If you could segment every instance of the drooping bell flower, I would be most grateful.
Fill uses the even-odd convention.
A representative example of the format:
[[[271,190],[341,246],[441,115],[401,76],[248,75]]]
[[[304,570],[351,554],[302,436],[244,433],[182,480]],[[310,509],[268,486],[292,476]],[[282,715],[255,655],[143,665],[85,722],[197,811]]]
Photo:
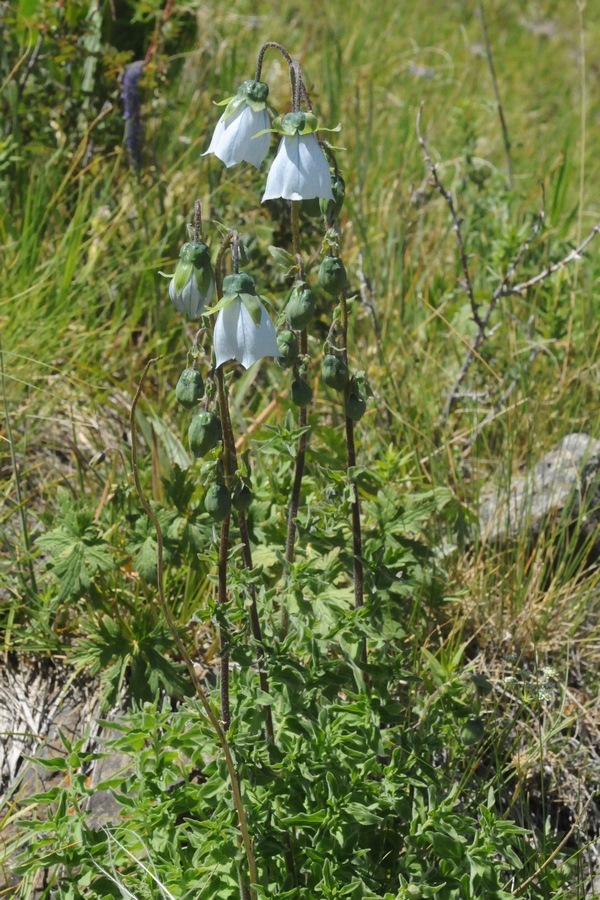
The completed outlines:
[[[169,296],[178,311],[185,314],[191,319],[198,319],[213,299],[215,287],[215,280],[209,250],[206,244],[199,242],[187,242],[180,248],[180,258],[174,275],[169,286]]]
[[[223,297],[210,312],[218,312],[213,335],[213,344],[216,356],[216,368],[234,358],[247,370],[253,363],[266,356],[277,357],[282,356],[277,344],[275,328],[265,307],[257,295],[254,283],[251,277],[245,273],[240,273],[226,276],[223,283]]]
[[[248,79],[240,87],[235,96],[216,105],[226,105],[226,109],[217,124],[209,148],[203,155],[212,153],[228,167],[244,161],[259,168],[267,155],[270,143],[269,116],[267,107],[268,85],[263,82]],[[260,137],[254,138],[260,132]]]
[[[277,155],[269,171],[265,190],[262,201],[279,198],[297,201],[318,198],[333,200],[329,164],[315,134],[319,127],[316,117],[312,113],[294,112],[274,120],[272,130],[282,135]],[[331,131],[339,129],[320,129]]]

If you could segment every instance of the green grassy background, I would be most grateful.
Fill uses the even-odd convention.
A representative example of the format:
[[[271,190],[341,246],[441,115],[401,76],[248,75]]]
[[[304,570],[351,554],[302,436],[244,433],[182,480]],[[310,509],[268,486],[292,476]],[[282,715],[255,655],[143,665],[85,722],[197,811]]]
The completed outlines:
[[[376,399],[358,432],[360,463],[391,471],[399,491],[447,490],[449,512],[429,517],[427,534],[441,561],[447,603],[430,633],[431,647],[449,653],[466,638],[468,656],[501,682],[517,658],[533,668],[551,662],[567,685],[572,665],[582,668],[580,703],[596,716],[597,581],[581,555],[557,560],[553,544],[492,550],[473,544],[479,489],[492,478],[504,483],[569,431],[586,431],[597,437],[598,337],[597,293],[600,239],[582,260],[525,295],[504,300],[491,320],[498,328],[484,347],[446,426],[439,419],[473,329],[447,207],[429,183],[414,126],[420,103],[430,152],[460,211],[477,299],[486,302],[545,199],[545,224],[520,272],[525,279],[568,252],[598,221],[600,152],[599,14],[591,2],[580,16],[576,2],[485,2],[485,14],[511,145],[514,191],[507,190],[505,153],[477,8],[473,2],[331,2],[275,5],[237,0],[226,5],[209,2],[179,7],[159,33],[159,51],[141,84],[146,141],[140,174],[127,167],[118,79],[126,63],[144,54],[161,10],[150,2],[134,7],[104,5],[93,92],[86,94],[74,78],[62,92],[42,85],[62,77],[40,61],[19,95],[15,88],[31,57],[41,5],[2,11],[9,34],[1,55],[4,120],[0,153],[0,320],[3,366],[4,424],[0,446],[2,627],[5,651],[56,652],[56,629],[37,628],[53,595],[27,549],[53,522],[59,485],[98,508],[107,482],[121,477],[117,452],[97,467],[89,464],[97,452],[124,444],[129,406],[145,360],[163,355],[149,382],[141,424],[147,438],[155,427],[154,467],[145,474],[156,500],[171,462],[188,463],[184,419],[175,408],[173,391],[189,342],[158,270],[172,272],[196,196],[201,198],[206,217],[240,229],[254,253],[254,271],[279,309],[284,284],[266,256],[265,245],[286,241],[285,215],[259,207],[265,172],[226,170],[212,157],[202,157],[218,114],[213,104],[253,74],[257,49],[265,40],[279,40],[300,60],[319,118],[328,126],[341,121],[342,170],[347,182],[343,249],[355,291],[359,261],[373,288],[374,318],[363,305],[353,313],[351,356],[368,371]],[[241,377],[233,386],[237,421],[247,426],[285,382],[284,374],[266,365],[259,376]],[[568,748],[560,741],[564,704],[536,726],[533,744],[546,734],[556,756],[567,766]],[[263,72],[279,111],[288,103],[286,73],[277,55],[269,54]],[[471,447],[464,443],[514,379],[512,395]],[[72,33],[91,34],[85,8],[72,4],[66,11]],[[89,52],[84,42],[64,41],[76,71]],[[180,620],[184,623],[205,585],[189,584]],[[275,404],[267,425],[283,421],[286,399]],[[315,411],[328,416],[328,399],[317,392]],[[216,245],[218,230],[206,222],[209,241]]]

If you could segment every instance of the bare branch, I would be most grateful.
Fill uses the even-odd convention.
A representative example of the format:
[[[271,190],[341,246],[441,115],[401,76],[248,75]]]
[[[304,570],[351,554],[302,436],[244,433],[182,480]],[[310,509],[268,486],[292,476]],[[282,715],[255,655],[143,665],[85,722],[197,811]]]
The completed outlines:
[[[518,294],[539,283],[558,271],[562,269],[572,262],[580,259],[584,251],[594,238],[600,231],[600,223],[597,223],[582,243],[561,260],[547,268],[530,279],[517,285],[509,286],[505,286],[501,292],[501,296],[506,296],[512,294]]]
[[[416,123],[417,134],[424,158],[433,178],[435,186],[447,203],[452,219],[460,253],[461,263],[464,275],[464,286],[469,299],[473,318],[480,330],[483,326],[479,311],[479,306],[475,299],[472,282],[468,265],[468,261],[461,229],[461,221],[458,216],[452,195],[444,186],[439,177],[436,165],[432,160],[421,132],[421,118],[424,102],[422,101],[419,108]]]

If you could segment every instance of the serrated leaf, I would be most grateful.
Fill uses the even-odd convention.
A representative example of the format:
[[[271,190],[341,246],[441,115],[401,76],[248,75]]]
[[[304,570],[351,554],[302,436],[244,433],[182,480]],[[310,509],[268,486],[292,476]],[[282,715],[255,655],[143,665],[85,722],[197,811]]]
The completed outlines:
[[[157,544],[155,538],[150,536],[143,542],[136,555],[133,561],[133,568],[144,580],[153,585],[157,585],[157,564],[158,560],[157,551]]]

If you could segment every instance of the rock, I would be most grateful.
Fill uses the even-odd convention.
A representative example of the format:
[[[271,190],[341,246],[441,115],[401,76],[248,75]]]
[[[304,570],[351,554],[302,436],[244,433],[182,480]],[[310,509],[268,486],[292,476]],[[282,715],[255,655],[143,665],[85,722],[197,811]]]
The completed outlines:
[[[581,516],[579,536],[584,539],[594,536],[593,549],[595,555],[600,555],[600,441],[584,433],[573,433],[566,436],[541,458],[531,471],[513,478],[507,491],[504,485],[482,491],[479,508],[480,534],[485,541],[495,543],[526,537],[534,541],[541,532],[559,523],[565,526],[574,525]]]

